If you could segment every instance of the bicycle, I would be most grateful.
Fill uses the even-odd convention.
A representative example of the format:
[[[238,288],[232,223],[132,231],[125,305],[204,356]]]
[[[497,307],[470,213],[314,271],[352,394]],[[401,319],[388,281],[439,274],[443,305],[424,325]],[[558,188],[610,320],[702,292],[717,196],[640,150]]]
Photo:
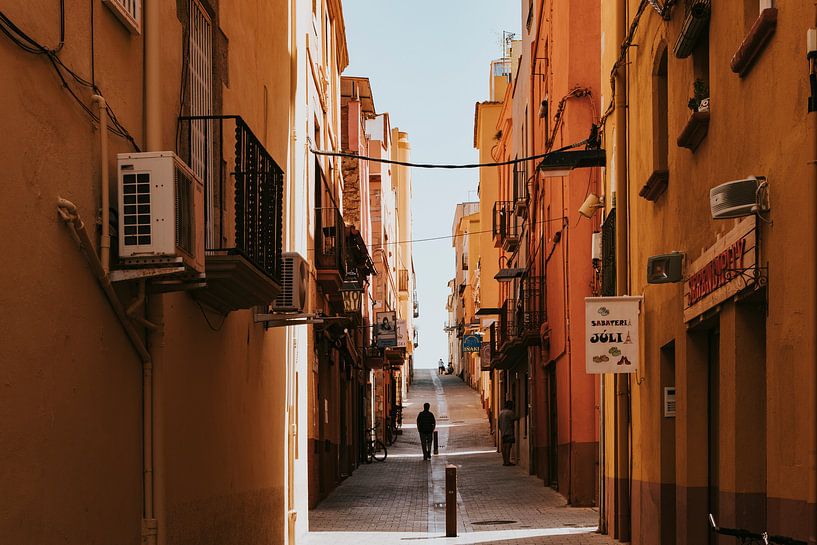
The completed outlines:
[[[402,424],[402,405],[395,405],[392,410],[386,430],[386,442],[388,446],[392,446],[396,441],[401,432],[399,431]]]
[[[366,430],[369,435],[367,446],[367,463],[371,463],[373,461],[384,462],[387,456],[387,449],[383,442],[377,438],[376,431],[376,427],[368,428]]]
[[[759,544],[768,545],[772,544],[783,545],[807,545],[807,542],[784,536],[774,535],[770,535],[764,531],[760,533],[751,532],[747,530],[734,528],[719,527],[716,523],[714,516],[710,512],[709,517],[709,522],[712,529],[717,533],[723,535],[733,536],[737,538],[741,544],[747,545],[752,544]]]

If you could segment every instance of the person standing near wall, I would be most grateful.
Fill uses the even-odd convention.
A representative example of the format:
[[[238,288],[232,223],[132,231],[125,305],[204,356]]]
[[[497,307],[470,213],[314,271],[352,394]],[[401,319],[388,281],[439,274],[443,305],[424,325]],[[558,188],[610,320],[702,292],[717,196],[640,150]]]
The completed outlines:
[[[516,464],[510,462],[510,455],[511,449],[515,441],[515,422],[516,418],[514,410],[514,404],[512,400],[506,400],[502,411],[498,414],[498,426],[501,437],[501,449],[503,460],[503,466],[511,466]]]
[[[430,403],[424,403],[424,410],[418,414],[417,421],[417,428],[420,435],[423,457],[424,460],[431,460],[431,447],[433,439],[433,434],[436,427],[436,423],[434,415],[430,411]]]

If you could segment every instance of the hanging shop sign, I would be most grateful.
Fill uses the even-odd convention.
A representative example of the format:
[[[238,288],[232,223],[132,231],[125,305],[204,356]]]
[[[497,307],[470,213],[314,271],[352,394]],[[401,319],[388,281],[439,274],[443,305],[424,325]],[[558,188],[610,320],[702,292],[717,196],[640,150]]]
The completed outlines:
[[[482,339],[480,335],[474,334],[470,334],[463,337],[462,346],[462,351],[466,353],[470,352],[475,353],[479,353],[482,345]]]
[[[480,369],[483,371],[491,371],[491,359],[492,349],[491,342],[483,342],[480,351]]]
[[[396,346],[404,348],[408,346],[408,333],[406,320],[397,320],[396,339]]]
[[[757,251],[757,237],[756,218],[752,216],[742,220],[691,264],[687,279],[684,283],[684,320],[689,321],[707,310],[729,298],[745,288],[755,283],[758,260]]]
[[[397,345],[397,320],[395,311],[382,311],[376,313],[376,320],[373,329],[373,334],[377,340],[376,344],[377,348],[394,347]]]
[[[639,370],[639,321],[641,296],[621,296],[619,297],[596,297],[586,298],[586,372],[590,374],[621,373],[630,373]]]

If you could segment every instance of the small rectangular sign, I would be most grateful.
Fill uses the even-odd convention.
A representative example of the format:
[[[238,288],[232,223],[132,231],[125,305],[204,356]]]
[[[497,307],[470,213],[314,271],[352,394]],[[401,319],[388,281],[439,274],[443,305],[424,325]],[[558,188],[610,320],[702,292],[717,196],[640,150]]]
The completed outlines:
[[[374,325],[374,335],[377,340],[376,346],[380,348],[389,347],[395,347],[397,344],[397,320],[395,311],[382,311],[376,313],[376,321]]]
[[[664,387],[664,417],[670,418],[674,418],[676,415],[676,398],[675,387]]]
[[[596,297],[586,298],[586,372],[590,374],[623,373],[632,373],[639,369],[639,321],[641,296],[621,296],[619,297]]]
[[[480,351],[480,367],[482,371],[491,371],[491,355],[492,351],[491,342],[483,342]]]

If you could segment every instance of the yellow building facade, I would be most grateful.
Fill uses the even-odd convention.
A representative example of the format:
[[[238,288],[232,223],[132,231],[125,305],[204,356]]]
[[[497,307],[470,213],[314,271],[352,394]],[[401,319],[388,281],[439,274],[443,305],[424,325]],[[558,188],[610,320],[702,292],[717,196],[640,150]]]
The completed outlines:
[[[806,60],[806,34],[814,25],[814,7],[801,2],[682,2],[661,11],[664,2],[621,1],[602,3],[602,81],[614,83],[603,90],[603,143],[607,153],[604,186],[602,272],[606,295],[642,295],[640,373],[605,377],[602,388],[603,434],[602,528],[618,539],[641,544],[693,544],[717,542],[707,525],[708,512],[722,525],[788,536],[813,543],[817,537],[815,461],[816,430],[815,271],[804,264],[814,256],[816,227],[814,216],[817,114],[810,112],[809,64]]]

